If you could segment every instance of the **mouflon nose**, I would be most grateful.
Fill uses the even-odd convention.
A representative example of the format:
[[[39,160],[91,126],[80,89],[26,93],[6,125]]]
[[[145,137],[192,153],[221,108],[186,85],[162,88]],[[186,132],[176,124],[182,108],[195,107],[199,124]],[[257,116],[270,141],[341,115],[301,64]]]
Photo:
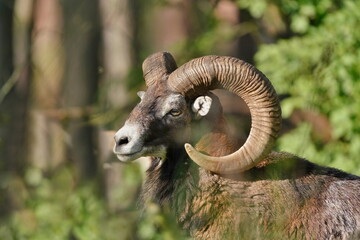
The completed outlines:
[[[130,154],[134,152],[139,151],[142,147],[141,131],[140,130],[138,125],[132,124],[125,124],[122,128],[117,131],[114,137],[115,142],[114,151],[117,154]]]
[[[116,134],[115,136],[115,141],[118,146],[125,145],[129,143],[129,137],[125,136],[124,136],[117,138]]]

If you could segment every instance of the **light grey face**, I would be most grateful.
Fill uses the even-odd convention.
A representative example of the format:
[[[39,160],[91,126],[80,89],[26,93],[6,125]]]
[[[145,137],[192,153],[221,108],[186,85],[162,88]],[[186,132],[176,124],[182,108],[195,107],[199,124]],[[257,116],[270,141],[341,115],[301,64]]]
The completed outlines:
[[[187,130],[193,115],[194,117],[204,116],[208,113],[212,101],[210,97],[206,96],[199,96],[191,105],[183,95],[168,91],[160,86],[152,86],[145,92],[139,92],[138,95],[142,101],[133,109],[124,125],[115,135],[115,145],[113,151],[117,155],[118,159],[124,162],[129,162],[143,156],[152,156],[159,157],[164,159],[166,155],[166,150],[170,145],[175,144],[183,145],[188,139]],[[195,111],[195,115],[190,113]]]
[[[140,103],[134,108],[124,125],[115,135],[115,145],[113,151],[117,155],[118,159],[124,162],[128,162],[143,156],[152,156],[164,158],[166,154],[166,150],[168,146],[176,141],[180,129],[185,129],[190,120],[190,116],[187,103],[184,96],[175,93],[157,94],[150,88],[145,94],[141,93],[138,94],[142,99]]]

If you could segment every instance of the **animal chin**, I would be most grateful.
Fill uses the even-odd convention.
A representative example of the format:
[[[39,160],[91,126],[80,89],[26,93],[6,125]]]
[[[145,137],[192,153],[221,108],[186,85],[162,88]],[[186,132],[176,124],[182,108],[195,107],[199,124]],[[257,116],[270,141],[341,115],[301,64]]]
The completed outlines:
[[[119,160],[125,163],[131,162],[141,157],[149,156],[150,157],[158,157],[164,160],[166,157],[166,147],[162,145],[154,147],[144,147],[140,150],[135,152],[128,153],[124,153],[114,152]]]
[[[157,157],[163,160],[167,159],[166,158],[167,149],[166,146],[162,145],[158,145],[160,146],[152,147],[148,148],[144,156]]]
[[[143,150],[141,150],[136,152],[124,154],[123,153],[119,154],[121,153],[115,153],[117,157],[120,161],[125,162],[123,163],[131,162],[143,156]]]

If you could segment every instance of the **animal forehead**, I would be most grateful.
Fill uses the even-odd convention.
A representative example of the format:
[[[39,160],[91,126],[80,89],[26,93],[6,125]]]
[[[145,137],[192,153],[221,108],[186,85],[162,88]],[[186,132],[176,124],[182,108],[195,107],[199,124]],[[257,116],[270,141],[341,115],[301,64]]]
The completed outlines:
[[[145,93],[139,104],[135,108],[132,112],[131,116],[129,117],[130,121],[137,121],[147,119],[152,119],[148,118],[148,114],[158,117],[162,117],[169,111],[173,108],[180,108],[182,109],[186,107],[186,101],[184,96],[180,94],[169,91],[155,91],[150,87]]]
[[[185,105],[185,98],[180,94],[170,94],[166,96],[165,95],[161,104],[160,100],[159,102],[162,106],[161,108],[165,110],[171,108],[175,106],[182,107]]]
[[[147,106],[159,104],[163,104],[166,102],[170,102],[174,104],[181,101],[184,97],[180,94],[172,92],[173,91],[168,90],[164,84],[159,84],[154,86],[150,86],[145,93],[142,99],[141,104]]]
[[[181,94],[173,93],[166,93],[168,94],[163,94],[155,96],[149,96],[145,95],[140,104],[144,107],[154,110],[161,110],[176,106],[181,107],[185,105],[185,99]]]

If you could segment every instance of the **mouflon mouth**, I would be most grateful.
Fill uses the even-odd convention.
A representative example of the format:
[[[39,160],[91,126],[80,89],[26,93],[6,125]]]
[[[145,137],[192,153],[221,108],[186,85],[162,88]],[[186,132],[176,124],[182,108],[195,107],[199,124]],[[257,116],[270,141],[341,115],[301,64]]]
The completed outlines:
[[[113,151],[114,153],[120,161],[125,162],[130,162],[137,159],[141,157],[143,153],[143,149],[139,150],[140,151],[126,152],[121,152],[116,150],[116,146],[115,144]]]
[[[131,154],[117,154],[115,153],[117,157],[120,161],[125,163],[127,162],[131,162],[141,157],[141,154],[137,153]]]
[[[166,147],[161,145],[162,146],[150,147],[145,147],[138,151],[126,153],[122,153],[118,151],[115,150],[116,146],[115,146],[113,151],[114,153],[120,161],[126,163],[131,162],[141,157],[157,157],[163,159],[167,158],[166,157]]]

